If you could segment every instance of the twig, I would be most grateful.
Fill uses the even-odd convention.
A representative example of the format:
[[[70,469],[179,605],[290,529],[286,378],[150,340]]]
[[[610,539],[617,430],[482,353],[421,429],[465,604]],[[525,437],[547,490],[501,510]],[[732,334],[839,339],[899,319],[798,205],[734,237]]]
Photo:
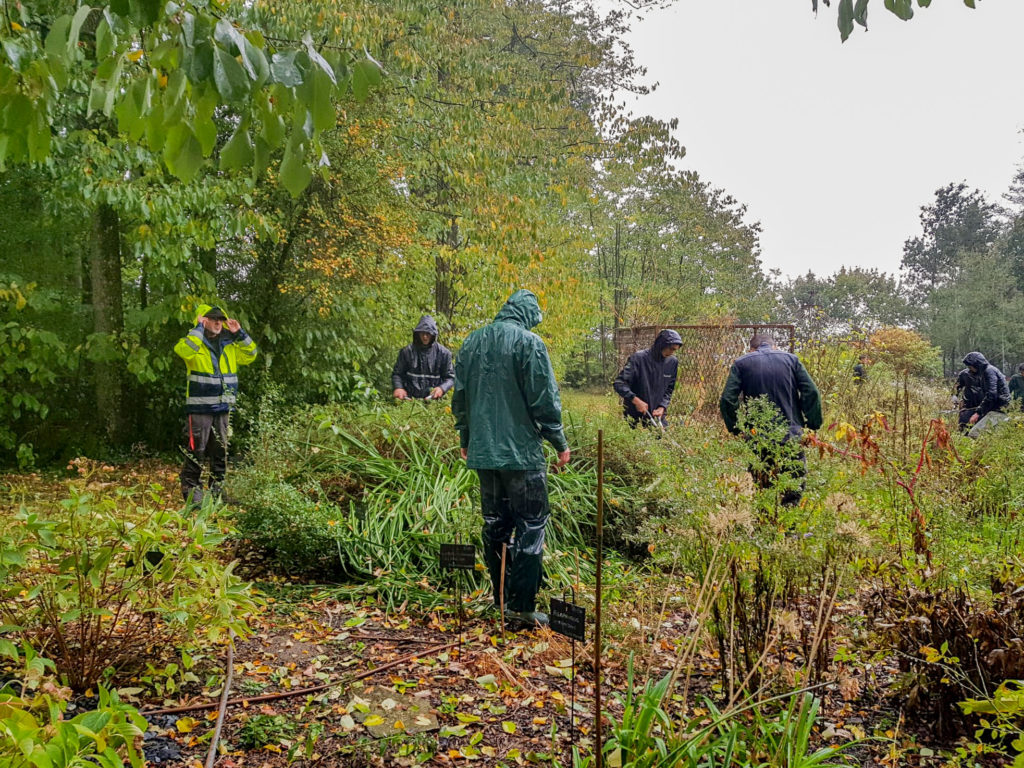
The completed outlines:
[[[225,715],[233,677],[233,664],[235,633],[231,628],[229,639],[226,663],[226,674],[221,696],[216,724],[204,768],[213,768]]]
[[[370,670],[359,673],[345,680],[334,681],[311,687],[285,692],[228,700],[226,706],[278,700],[322,691],[332,687],[357,681],[416,658],[448,649],[458,644],[453,642],[409,654]],[[140,714],[145,717],[160,715],[176,714],[194,711],[208,710],[217,707],[218,703],[205,703],[162,709],[141,711]]]

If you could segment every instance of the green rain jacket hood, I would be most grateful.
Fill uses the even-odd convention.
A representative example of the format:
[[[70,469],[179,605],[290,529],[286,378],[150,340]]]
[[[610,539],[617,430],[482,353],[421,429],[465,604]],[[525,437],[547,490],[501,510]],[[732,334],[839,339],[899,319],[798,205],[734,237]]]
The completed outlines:
[[[534,293],[521,289],[510,297],[492,323],[472,333],[465,341],[456,358],[456,380],[452,408],[462,447],[468,451],[467,466],[473,469],[539,470],[546,468],[541,440],[548,440],[558,452],[568,448],[562,429],[560,396],[546,347],[540,337],[529,330],[541,322],[542,314]]]

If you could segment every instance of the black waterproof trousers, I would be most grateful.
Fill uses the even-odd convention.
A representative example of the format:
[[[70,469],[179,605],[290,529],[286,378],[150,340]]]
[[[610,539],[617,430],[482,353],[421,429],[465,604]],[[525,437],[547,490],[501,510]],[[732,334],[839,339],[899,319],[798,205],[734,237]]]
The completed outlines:
[[[806,486],[806,458],[803,450],[794,450],[788,446],[761,445],[753,448],[757,460],[748,468],[754,482],[762,489],[771,488],[784,479],[785,486],[780,500],[783,507],[795,506],[799,504]],[[794,487],[798,481],[799,487]]]
[[[210,469],[210,489],[215,494],[219,494],[226,474],[229,413],[212,414],[190,414],[186,416],[184,440],[184,451],[186,455],[180,475],[182,494],[186,501],[193,500],[199,503],[202,497],[202,472],[208,458]],[[195,494],[197,488],[201,493]]]
[[[495,604],[500,604],[502,546],[507,545],[505,583],[505,604],[507,611],[532,612],[536,607],[536,597],[542,578],[542,553],[549,508],[546,481],[546,470],[477,470],[480,481],[483,521],[484,558],[491,578]]]

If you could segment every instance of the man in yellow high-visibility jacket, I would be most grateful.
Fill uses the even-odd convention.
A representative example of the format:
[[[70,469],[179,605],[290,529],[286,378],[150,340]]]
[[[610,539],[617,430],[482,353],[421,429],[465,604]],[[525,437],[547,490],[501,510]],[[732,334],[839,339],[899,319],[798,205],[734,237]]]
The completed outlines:
[[[186,404],[185,450],[187,454],[180,476],[182,494],[186,501],[198,504],[202,501],[202,469],[208,457],[210,466],[210,492],[219,497],[226,472],[229,414],[235,405],[238,389],[238,367],[252,363],[257,356],[256,344],[235,319],[229,319],[220,307],[201,305],[197,311],[197,325],[175,345],[174,351],[185,361],[188,372]]]

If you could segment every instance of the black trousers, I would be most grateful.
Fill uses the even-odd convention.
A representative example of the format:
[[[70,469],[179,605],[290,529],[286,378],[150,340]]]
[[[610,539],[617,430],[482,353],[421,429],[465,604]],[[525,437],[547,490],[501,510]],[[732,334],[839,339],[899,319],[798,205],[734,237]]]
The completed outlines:
[[[180,475],[182,494],[186,500],[191,499],[194,489],[202,488],[202,471],[208,460],[210,469],[210,489],[217,491],[223,483],[226,473],[226,465],[228,438],[228,425],[229,413],[212,414],[189,414],[186,418],[184,433],[184,451],[186,455]]]
[[[536,607],[536,597],[543,576],[542,553],[549,507],[546,483],[546,470],[477,470],[480,481],[483,521],[484,558],[491,578],[495,604],[501,602],[501,558],[503,545],[507,546],[505,581],[505,605],[508,610],[531,613]]]
[[[753,479],[758,486],[763,489],[769,488],[785,478],[789,487],[783,490],[781,501],[782,506],[796,506],[800,501],[806,485],[806,458],[803,450],[796,450],[785,443],[779,446],[773,445],[766,445],[755,447],[756,463],[748,468]],[[799,487],[791,486],[799,480]]]

